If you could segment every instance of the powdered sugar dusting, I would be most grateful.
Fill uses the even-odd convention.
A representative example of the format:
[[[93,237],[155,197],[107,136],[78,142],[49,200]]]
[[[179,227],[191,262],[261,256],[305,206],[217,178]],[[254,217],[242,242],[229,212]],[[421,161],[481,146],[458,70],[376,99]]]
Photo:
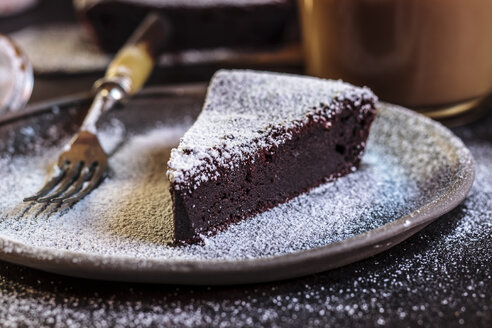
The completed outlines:
[[[1,158],[0,213],[0,236],[37,247],[102,255],[106,257],[121,256],[137,259],[192,260],[261,258],[302,251],[337,242],[383,225],[415,210],[441,194],[461,165],[435,141],[442,137],[429,135],[429,124],[415,118],[406,112],[382,108],[373,126],[370,139],[359,171],[331,183],[325,184],[282,205],[231,227],[213,236],[204,236],[204,244],[175,247],[167,246],[172,239],[172,213],[167,181],[163,172],[170,150],[186,130],[187,125],[162,126],[129,137],[110,159],[111,175],[102,185],[73,207],[50,215],[33,206],[22,215],[21,199],[43,184],[46,167],[58,149],[41,149],[29,157],[12,154]],[[104,131],[101,138],[104,146],[120,144],[122,133],[114,133],[122,127],[115,121]],[[406,146],[407,152],[401,152],[401,146],[411,140]],[[410,128],[406,127],[407,122],[416,123]]]
[[[217,166],[234,168],[243,160],[261,149],[280,145],[292,137],[287,133],[273,133],[278,130],[284,131],[303,124],[311,117],[328,121],[336,113],[344,110],[341,101],[350,100],[356,107],[366,100],[375,102],[376,98],[368,88],[357,88],[344,82],[285,74],[236,70],[232,71],[223,70],[216,73],[211,82],[202,112],[195,123],[181,140],[178,148],[172,151],[169,163],[168,178],[176,183],[175,188],[180,190],[180,184],[189,183],[196,187],[201,183],[215,177],[211,172],[216,172]],[[362,105],[361,111],[367,110],[363,106],[371,106],[371,104]]]

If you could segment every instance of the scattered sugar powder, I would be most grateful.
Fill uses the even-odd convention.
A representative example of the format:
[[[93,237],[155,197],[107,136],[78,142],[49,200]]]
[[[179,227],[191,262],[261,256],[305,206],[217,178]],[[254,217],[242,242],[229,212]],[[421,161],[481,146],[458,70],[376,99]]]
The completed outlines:
[[[379,255],[335,270],[289,281],[245,286],[219,287],[197,287],[112,283],[67,278],[0,262],[0,322],[4,327],[129,327],[245,327],[372,327],[377,326],[400,327],[488,327],[492,326],[492,214],[492,114],[486,119],[466,127],[455,130],[472,151],[476,161],[476,181],[466,200],[455,210],[436,221],[417,235]],[[375,124],[371,141],[359,176],[365,176],[369,167],[383,162],[375,155],[382,151],[376,147],[380,142],[374,133],[407,129],[396,122],[392,129],[379,120]],[[409,150],[424,150],[430,157],[433,148],[425,143],[422,147],[410,144]],[[4,222],[1,229],[15,236],[16,232]],[[411,155],[402,154],[401,164],[412,162]],[[1,205],[2,211],[14,205],[14,199]],[[29,192],[41,181],[35,180],[24,192]],[[32,231],[27,225],[38,225],[36,221],[28,219],[30,223],[22,228]],[[395,148],[396,140],[384,143]],[[426,140],[417,137],[416,143]],[[347,183],[340,179],[338,186]],[[4,182],[6,173],[1,173]]]
[[[374,123],[371,139],[359,170],[332,183],[328,183],[271,210],[233,226],[214,236],[204,236],[204,244],[175,247],[169,246],[173,236],[172,208],[168,182],[164,173],[170,151],[188,126],[163,126],[128,138],[110,159],[111,175],[95,190],[72,208],[53,213],[37,204],[26,208],[21,199],[37,190],[43,183],[49,159],[55,158],[57,149],[47,149],[34,156],[3,158],[0,206],[0,234],[29,245],[109,256],[117,255],[143,259],[158,258],[169,260],[188,259],[233,259],[258,258],[290,253],[322,246],[354,236],[392,221],[417,209],[440,193],[450,179],[452,164],[426,132],[425,125],[402,134],[398,115],[408,115],[403,112],[395,114],[386,109]],[[123,127],[115,123],[102,133],[102,146],[114,148],[121,143]],[[400,148],[409,136],[413,142],[405,146],[406,152],[402,154]],[[406,122],[412,123],[410,115]]]

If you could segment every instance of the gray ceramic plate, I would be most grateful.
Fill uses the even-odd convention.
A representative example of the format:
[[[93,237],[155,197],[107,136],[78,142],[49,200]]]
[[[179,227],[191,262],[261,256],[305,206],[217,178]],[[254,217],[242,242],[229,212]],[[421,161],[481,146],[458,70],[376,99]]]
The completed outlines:
[[[90,99],[89,95],[82,95],[35,106],[0,120],[0,259],[52,272],[79,277],[123,281],[186,284],[229,284],[261,282],[292,278],[336,268],[377,254],[401,242],[459,204],[469,191],[474,179],[474,166],[472,157],[461,141],[443,126],[411,111],[388,104],[380,104],[360,170],[335,182],[322,186],[279,207],[205,239],[205,244],[174,248],[164,244],[169,237],[169,197],[156,181],[165,175],[165,155],[160,151],[174,145],[199,112],[205,89],[204,85],[148,89],[122,109],[109,113],[102,122],[103,138],[112,139],[112,171],[109,178],[92,194],[74,207],[57,212],[20,203],[22,197],[39,187],[48,161],[76,128],[75,122],[80,119]],[[155,153],[157,162],[151,157],[141,163],[133,159]],[[142,186],[138,191],[132,189],[135,184]]]

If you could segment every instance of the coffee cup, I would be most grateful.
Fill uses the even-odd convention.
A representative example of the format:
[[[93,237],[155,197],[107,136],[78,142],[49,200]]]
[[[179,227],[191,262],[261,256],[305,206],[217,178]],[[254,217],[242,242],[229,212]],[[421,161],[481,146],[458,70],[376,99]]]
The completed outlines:
[[[306,69],[308,74],[326,78],[341,79],[357,85],[367,85],[383,100],[423,111],[434,117],[445,117],[474,107],[492,91],[492,1],[486,0],[298,0],[303,34]]]

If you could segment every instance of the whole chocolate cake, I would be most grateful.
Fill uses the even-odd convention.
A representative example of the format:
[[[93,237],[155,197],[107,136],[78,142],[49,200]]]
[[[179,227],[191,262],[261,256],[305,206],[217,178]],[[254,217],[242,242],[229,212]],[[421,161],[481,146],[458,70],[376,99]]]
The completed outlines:
[[[281,44],[298,38],[297,19],[295,0],[74,0],[75,6],[82,20],[92,33],[99,45],[106,51],[115,52],[121,47],[145,16],[151,11],[160,13],[168,22],[171,29],[171,38],[166,45],[166,50],[195,49],[238,46],[243,47]]]
[[[284,74],[236,70],[220,70],[212,78],[202,112],[192,127],[186,132],[177,148],[172,150],[167,173],[170,182],[174,209],[175,236],[178,241],[194,241],[199,234],[206,234],[269,209],[321,184],[352,172],[358,167],[375,113],[375,106],[377,99],[369,89],[356,87],[342,82]]]

